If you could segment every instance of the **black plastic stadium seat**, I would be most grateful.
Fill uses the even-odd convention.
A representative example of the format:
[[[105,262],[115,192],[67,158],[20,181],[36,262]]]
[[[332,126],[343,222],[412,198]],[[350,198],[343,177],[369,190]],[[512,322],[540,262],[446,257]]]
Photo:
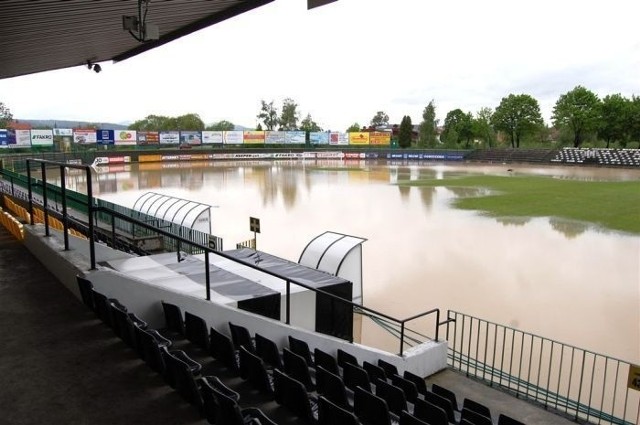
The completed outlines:
[[[312,356],[308,344],[304,341],[296,338],[289,335],[288,337],[289,347],[290,351],[302,357],[310,368],[314,365]]]
[[[316,387],[317,393],[324,396],[333,403],[345,409],[352,410],[352,406],[349,400],[346,387],[341,377],[326,370],[322,366],[318,366],[316,370]]]
[[[368,374],[364,369],[359,366],[349,363],[345,363],[343,370],[343,379],[346,387],[354,391],[358,386],[367,391],[371,392],[371,387],[370,380]]]
[[[182,336],[184,335],[184,323],[181,310],[177,305],[169,303],[162,301],[162,305],[166,323],[166,329],[172,332],[174,332]]]
[[[399,425],[430,425],[430,424],[419,419],[412,415],[406,411],[404,411],[400,413]]]
[[[403,390],[398,387],[388,383],[385,381],[379,379],[374,381],[376,388],[376,395],[382,398],[386,401],[390,412],[398,416],[400,415],[402,411],[408,411],[407,401]]]
[[[492,425],[492,421],[490,417],[487,417],[469,409],[463,408],[461,415],[461,420],[466,420],[474,425]]]
[[[415,384],[411,381],[401,377],[398,375],[391,375],[391,381],[393,385],[397,386],[403,390],[408,401],[415,404],[415,400],[418,399],[418,391]]]
[[[337,362],[339,366],[339,367],[344,368],[345,363],[355,364],[353,365],[359,366],[359,364],[357,358],[353,355],[344,351],[341,349],[337,349]]]
[[[323,396],[319,396],[318,401],[318,425],[359,425],[359,421],[356,415],[348,410],[347,410],[332,402]],[[411,423],[406,425],[412,425]]]
[[[398,371],[396,366],[392,364],[381,359],[378,359],[378,366],[385,370],[385,372],[387,376],[398,375]]]
[[[339,370],[337,362],[334,356],[320,349],[316,348],[314,350],[314,356],[315,368],[323,367],[326,371],[339,375]]]
[[[408,371],[404,371],[403,376],[403,378],[414,383],[418,392],[419,393],[424,395],[427,391],[427,388],[425,379],[419,376]]]
[[[219,332],[215,328],[211,327],[210,330],[210,336],[209,351],[212,357],[218,360],[236,374],[239,370],[238,358],[236,355],[236,351],[231,338]]]
[[[240,366],[240,376],[244,379],[250,382],[255,389],[266,394],[273,394],[273,388],[272,379],[268,372],[262,360],[256,355],[248,350],[245,346],[241,346],[239,350]]]
[[[463,402],[463,409],[467,409],[475,412],[481,415],[486,417],[491,418],[491,413],[489,408],[482,404],[475,401],[471,399],[465,398]]]
[[[255,343],[256,353],[265,363],[269,367],[274,368],[283,369],[282,358],[277,345],[272,340],[261,335],[257,333],[255,335]]]
[[[208,350],[208,329],[205,320],[200,317],[189,312],[185,312],[184,326],[186,338],[193,343],[204,350]]]
[[[217,403],[216,424],[233,425],[261,424],[262,425],[278,425],[268,418],[261,410],[254,408],[246,408],[241,410],[237,401],[215,388],[213,390]],[[255,418],[258,422],[252,422]]]
[[[238,349],[243,346],[251,352],[255,352],[255,348],[253,340],[250,333],[246,327],[234,324],[230,321],[228,324],[234,346]]]
[[[358,386],[354,392],[354,412],[356,415],[364,425],[391,425],[391,418],[386,401]]]
[[[448,421],[452,423],[456,423],[455,416],[453,406],[449,400],[443,397],[432,392],[428,392],[425,395],[425,400],[443,409],[447,415]]]
[[[432,425],[448,425],[448,420],[447,413],[441,408],[429,402],[422,399],[417,399],[414,404],[414,411],[413,413],[415,417]]]
[[[362,367],[366,370],[372,383],[379,379],[387,383],[387,377],[385,372],[382,368],[364,360]]]
[[[303,357],[291,351],[287,348],[283,348],[283,356],[284,372],[289,376],[301,382],[309,392],[314,391],[315,387],[315,383],[313,382],[308,364]]]
[[[498,420],[498,425],[525,425],[524,423],[516,420],[506,415],[502,414],[500,414]]]
[[[218,408],[218,403],[216,398],[214,389],[224,394],[238,402],[240,398],[240,395],[222,383],[219,378],[212,376],[201,377],[199,381],[199,386],[203,404],[203,411],[205,419],[211,424],[215,424]]]
[[[295,379],[276,369],[274,373],[275,401],[279,404],[295,414],[298,418],[307,423],[316,423],[317,419],[317,406],[309,396],[303,384]]]

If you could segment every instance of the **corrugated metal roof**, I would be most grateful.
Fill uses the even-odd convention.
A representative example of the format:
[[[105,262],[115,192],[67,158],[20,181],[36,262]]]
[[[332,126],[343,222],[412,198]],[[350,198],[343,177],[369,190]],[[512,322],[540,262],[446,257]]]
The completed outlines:
[[[146,22],[159,26],[160,39],[140,43],[122,28],[122,15],[138,16],[138,0],[1,0],[0,5],[0,79],[63,68],[110,60],[118,61],[123,60],[224,20],[268,3],[274,0],[149,0]]]

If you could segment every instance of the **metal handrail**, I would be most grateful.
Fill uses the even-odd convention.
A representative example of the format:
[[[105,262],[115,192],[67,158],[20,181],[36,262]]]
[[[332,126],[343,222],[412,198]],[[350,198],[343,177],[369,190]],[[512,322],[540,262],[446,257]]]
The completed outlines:
[[[350,305],[352,309],[356,307],[367,312],[397,323],[401,326],[400,349],[398,356],[403,356],[405,324],[411,320],[435,314],[436,319],[435,334],[435,341],[439,340],[439,327],[449,322],[447,321],[440,323],[440,308],[435,308],[404,319],[398,319],[317,288],[312,287],[302,282],[273,271],[261,268],[253,263],[243,260],[201,244],[158,228],[114,210],[104,207],[94,205],[92,189],[91,166],[85,165],[62,163],[48,160],[34,159],[27,159],[27,173],[29,205],[29,212],[32,218],[30,224],[33,225],[33,199],[31,171],[31,162],[41,164],[43,199],[44,203],[43,207],[45,216],[45,234],[49,237],[46,171],[46,165],[50,165],[60,167],[61,181],[65,179],[65,168],[81,169],[86,171],[87,183],[87,200],[90,255],[90,262],[91,270],[95,269],[96,262],[95,253],[94,214],[101,212],[150,230],[166,237],[174,240],[179,244],[183,243],[201,249],[205,255],[205,269],[206,299],[210,301],[209,254],[213,253],[224,258],[285,281],[286,285],[286,323],[290,324],[290,311],[291,283],[329,297],[333,300]],[[66,208],[63,207],[64,234],[68,234],[68,220]],[[63,182],[61,195],[64,200],[67,196],[67,191]],[[68,241],[65,237],[65,250],[69,250]]]

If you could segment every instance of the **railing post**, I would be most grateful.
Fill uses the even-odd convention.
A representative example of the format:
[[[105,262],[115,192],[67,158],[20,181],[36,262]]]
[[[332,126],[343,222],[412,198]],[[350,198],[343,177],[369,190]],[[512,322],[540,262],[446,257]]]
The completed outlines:
[[[88,222],[90,257],[90,270],[94,270],[96,261],[95,256],[95,246],[94,223],[94,210],[93,201],[92,186],[91,171],[90,167],[87,167],[86,170],[87,188],[88,204]]]
[[[209,256],[209,252],[207,249],[205,252],[205,272],[206,294],[206,300],[210,301],[210,269]]]
[[[112,213],[111,215],[111,222],[112,242],[112,247],[113,249],[117,249],[116,244],[116,234],[115,217]]]
[[[401,356],[402,358],[403,352],[404,339],[405,327],[405,320],[401,321],[400,340],[400,349],[399,356]]]
[[[62,200],[61,198],[62,206],[63,232],[64,236],[64,241],[65,251],[69,251],[69,241],[68,230],[69,232],[68,223],[67,211],[66,192],[66,184],[65,167],[60,165],[61,184],[61,188]]]
[[[286,319],[285,323],[290,325],[290,282],[288,279],[286,282],[286,315],[285,319]]]
[[[32,190],[31,175],[30,164],[30,160],[26,159],[27,170],[28,190],[28,201],[30,220],[30,225],[34,225],[33,211]]]
[[[436,312],[436,324],[435,337],[435,341],[437,342],[439,341],[439,337],[440,319],[440,309],[438,308]]]
[[[41,164],[42,187],[43,205],[44,216],[45,228],[45,235],[50,237],[50,232],[48,220],[49,216],[48,215],[47,189],[46,172],[46,165],[43,161]]]

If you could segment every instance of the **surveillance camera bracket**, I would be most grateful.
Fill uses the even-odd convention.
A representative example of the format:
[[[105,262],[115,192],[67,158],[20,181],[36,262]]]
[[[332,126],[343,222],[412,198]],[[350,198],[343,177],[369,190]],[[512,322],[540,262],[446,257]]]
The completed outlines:
[[[149,24],[146,21],[150,0],[138,0],[138,16],[128,16],[126,15],[122,16],[122,21],[123,29],[129,32],[131,36],[139,42],[143,42],[159,39],[159,30],[157,25]]]

